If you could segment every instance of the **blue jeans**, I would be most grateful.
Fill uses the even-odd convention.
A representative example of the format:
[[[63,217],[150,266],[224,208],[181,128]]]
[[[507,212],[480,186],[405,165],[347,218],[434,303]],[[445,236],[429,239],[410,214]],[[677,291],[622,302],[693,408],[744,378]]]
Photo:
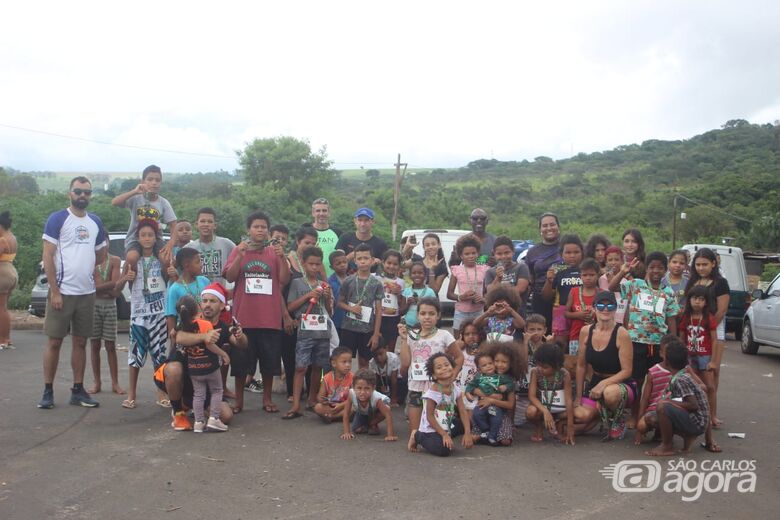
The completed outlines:
[[[476,406],[472,412],[472,416],[474,423],[481,432],[488,431],[488,439],[491,441],[496,441],[504,415],[504,410],[494,405],[492,405],[484,408],[477,407]]]

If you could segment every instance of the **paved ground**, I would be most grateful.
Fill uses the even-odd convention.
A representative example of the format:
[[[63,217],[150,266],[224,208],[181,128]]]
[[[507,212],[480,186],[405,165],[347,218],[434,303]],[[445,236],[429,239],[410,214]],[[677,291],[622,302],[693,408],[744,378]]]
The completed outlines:
[[[89,410],[67,405],[70,380],[69,354],[62,357],[55,387],[56,409],[45,411],[34,408],[42,389],[41,358],[43,337],[39,331],[15,332],[16,351],[0,351],[0,447],[0,517],[6,520],[50,518],[142,518],[193,519],[219,514],[220,519],[337,517],[344,518],[535,518],[657,518],[661,513],[668,518],[774,518],[780,505],[780,443],[776,396],[780,388],[780,350],[762,348],[758,356],[742,355],[736,343],[730,341],[723,370],[721,409],[726,426],[715,435],[725,451],[716,457],[698,448],[691,459],[698,464],[708,460],[756,460],[757,482],[755,493],[739,494],[733,484],[729,493],[704,493],[696,502],[682,502],[681,495],[657,490],[651,493],[620,493],[598,472],[607,465],[630,459],[648,459],[628,440],[603,445],[596,434],[578,439],[577,447],[529,443],[527,428],[517,431],[515,447],[460,450],[447,460],[406,452],[404,442],[386,443],[372,436],[349,442],[339,440],[339,426],[325,426],[310,416],[290,423],[259,411],[260,397],[248,393],[247,408],[226,433],[198,435],[171,431],[167,413],[155,405],[150,366],[143,369],[138,409],[122,410],[119,396],[100,393],[101,408]],[[402,438],[409,433],[399,410],[396,416]],[[746,439],[728,439],[727,432],[746,433]],[[120,376],[125,385],[127,372],[123,366]]]

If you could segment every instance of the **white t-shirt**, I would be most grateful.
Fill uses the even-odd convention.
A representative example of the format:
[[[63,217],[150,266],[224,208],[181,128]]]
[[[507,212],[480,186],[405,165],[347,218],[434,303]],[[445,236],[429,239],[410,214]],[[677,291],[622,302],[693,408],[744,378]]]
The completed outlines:
[[[422,415],[418,431],[425,433],[435,433],[436,431],[428,421],[427,414],[427,407],[431,405],[431,399],[435,404],[434,414],[439,425],[446,431],[450,431],[457,412],[457,401],[462,392],[458,385],[452,385],[452,393],[447,395],[433,389],[428,389],[423,395],[423,406]]]
[[[400,371],[400,359],[398,355],[391,352],[387,352],[387,362],[383,367],[379,367],[377,363],[376,358],[372,358],[369,362],[369,370],[377,376],[377,389],[381,392],[391,392],[390,377],[394,371]]]
[[[366,408],[362,408],[359,403],[354,389],[349,389],[349,395],[352,402],[352,408],[353,412],[363,415],[371,415],[378,410],[378,402],[383,401],[385,405],[390,406],[390,399],[385,395],[375,390],[373,392],[369,399],[369,403]]]
[[[225,286],[227,281],[223,278],[222,273],[227,259],[232,251],[236,246],[234,242],[227,238],[215,236],[211,242],[206,244],[198,240],[194,240],[185,246],[198,250],[200,254],[201,264],[201,274],[207,277],[212,282],[218,282]]]
[[[425,365],[429,357],[437,353],[445,351],[455,340],[451,333],[445,330],[439,329],[433,336],[426,338],[420,338],[416,340],[408,337],[408,342],[411,355],[411,361],[408,373],[408,391],[424,392],[430,387],[431,382],[425,370]]]
[[[159,315],[164,317],[166,310],[166,302],[167,288],[162,276],[162,267],[160,262],[156,257],[152,256],[148,258],[142,257],[137,262],[137,274],[131,288],[131,318]]]
[[[477,372],[477,368],[474,359],[474,355],[468,354],[464,349],[463,356],[464,362],[460,373],[456,382],[461,391],[465,392],[466,385],[473,379]],[[467,409],[470,410],[474,409],[477,403],[477,400],[471,401],[464,395],[464,404]]]
[[[384,296],[382,302],[382,316],[398,316],[400,309],[399,294],[393,294],[388,291],[388,284],[395,283],[399,285],[402,293],[405,287],[405,281],[401,278],[390,278],[378,275],[374,275],[383,285]]]
[[[102,222],[97,215],[88,213],[83,217],[77,216],[71,212],[70,207],[51,214],[47,219],[42,237],[46,241],[56,246],[54,259],[56,274],[56,282],[62,294],[75,296],[95,293],[94,272],[96,260],[96,252],[108,245]]]

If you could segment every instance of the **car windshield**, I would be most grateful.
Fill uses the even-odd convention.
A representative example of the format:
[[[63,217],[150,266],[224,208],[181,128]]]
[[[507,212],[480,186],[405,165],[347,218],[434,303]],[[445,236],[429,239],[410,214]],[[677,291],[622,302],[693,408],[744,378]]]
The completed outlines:
[[[124,260],[125,254],[125,249],[124,238],[111,238],[109,244],[109,253],[120,258],[120,259]]]
[[[740,273],[738,263],[735,257],[721,254],[721,262],[720,264],[721,272],[728,282],[730,290],[743,291],[748,290],[744,286],[744,280]]]

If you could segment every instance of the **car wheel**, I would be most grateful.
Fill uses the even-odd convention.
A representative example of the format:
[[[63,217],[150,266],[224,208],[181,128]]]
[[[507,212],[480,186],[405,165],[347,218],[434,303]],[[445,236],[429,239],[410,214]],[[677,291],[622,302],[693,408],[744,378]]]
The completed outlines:
[[[755,355],[758,351],[759,345],[754,341],[752,333],[752,329],[749,321],[745,321],[742,329],[741,350],[744,354]]]

